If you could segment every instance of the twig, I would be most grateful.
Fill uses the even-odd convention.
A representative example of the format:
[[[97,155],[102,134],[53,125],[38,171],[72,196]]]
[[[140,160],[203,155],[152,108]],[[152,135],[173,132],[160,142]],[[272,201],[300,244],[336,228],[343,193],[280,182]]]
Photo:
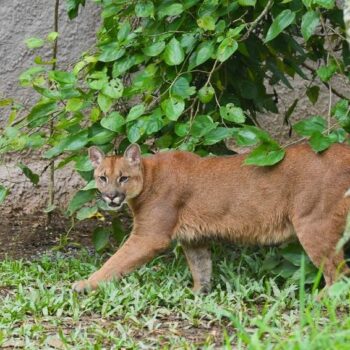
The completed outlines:
[[[330,128],[331,120],[331,115],[332,99],[332,88],[330,84],[329,85],[329,99],[328,108],[327,123],[328,129]]]
[[[249,28],[239,41],[243,41],[247,39],[250,35],[259,22],[266,14],[269,10],[272,4],[273,4],[273,0],[269,0],[264,9],[256,19],[252,22],[251,23]]]
[[[282,145],[282,148],[285,148],[290,146],[307,140],[309,138],[307,137],[303,137],[301,138],[296,140],[288,143],[284,145]],[[328,128],[321,133],[323,134],[329,134],[331,130],[335,128],[336,126],[337,128],[337,124],[335,124],[329,127],[326,127]]]
[[[48,198],[48,207],[52,207],[54,205],[55,189],[55,164],[53,159],[49,165],[49,175]],[[59,9],[59,0],[55,0],[54,19],[54,32],[58,32]],[[53,50],[52,57],[53,61],[51,70],[53,71],[56,69],[57,54],[58,48],[58,38],[55,39],[53,46]],[[52,137],[54,130],[54,120],[51,120],[50,125],[50,137]],[[48,214],[48,224],[50,224],[52,216],[51,210]]]
[[[333,87],[332,88],[332,92],[337,96],[342,99],[348,99],[348,97],[347,97]],[[307,64],[307,63],[304,62],[300,64],[310,71],[314,73],[316,73],[316,69],[315,69]],[[328,90],[329,88],[329,84],[327,82],[321,81],[327,88]]]

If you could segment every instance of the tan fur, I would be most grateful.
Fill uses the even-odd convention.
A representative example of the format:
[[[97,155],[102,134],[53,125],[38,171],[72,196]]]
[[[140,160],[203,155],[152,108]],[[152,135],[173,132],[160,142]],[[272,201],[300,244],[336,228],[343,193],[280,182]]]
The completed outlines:
[[[89,288],[96,288],[100,282],[118,278],[151,259],[154,255],[168,247],[171,240],[178,239],[182,244],[193,275],[196,291],[209,285],[211,271],[210,254],[203,242],[213,238],[222,238],[245,244],[278,244],[297,236],[315,266],[322,267],[327,284],[331,284],[337,276],[339,265],[347,273],[342,252],[336,252],[335,247],[342,234],[350,204],[350,199],[347,195],[350,185],[350,146],[336,144],[317,156],[307,144],[293,146],[287,149],[285,159],[280,163],[271,167],[247,166],[243,164],[246,155],[201,158],[195,154],[177,151],[161,153],[137,160],[138,145],[131,146],[123,157],[104,157],[95,170],[98,188],[103,193],[106,189],[98,182],[98,176],[102,173],[106,175],[114,191],[125,192],[127,201],[134,215],[134,227],[130,237],[121,249],[106,262],[104,266],[87,280],[79,282],[73,287],[79,291]],[[121,185],[116,181],[121,174],[130,176],[128,183]],[[136,157],[129,161],[130,155]]]

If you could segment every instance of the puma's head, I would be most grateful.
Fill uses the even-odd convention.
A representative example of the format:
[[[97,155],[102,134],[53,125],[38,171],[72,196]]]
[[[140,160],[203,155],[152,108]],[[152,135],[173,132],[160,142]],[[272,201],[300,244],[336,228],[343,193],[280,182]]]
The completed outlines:
[[[94,173],[97,188],[101,193],[102,197],[111,209],[119,209],[126,201],[139,195],[142,190],[143,185],[142,166],[141,154],[139,146],[136,144],[131,144],[125,151],[123,157],[111,156],[105,156],[103,152],[97,147],[93,147],[89,148],[89,157],[95,170]]]

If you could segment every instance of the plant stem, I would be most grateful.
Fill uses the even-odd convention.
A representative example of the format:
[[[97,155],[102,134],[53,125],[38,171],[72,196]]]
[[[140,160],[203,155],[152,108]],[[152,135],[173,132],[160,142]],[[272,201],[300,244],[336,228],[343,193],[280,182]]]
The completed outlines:
[[[49,167],[49,174],[48,197],[48,206],[50,208],[54,205],[55,193],[55,165],[54,161],[51,161]],[[54,19],[54,32],[58,32],[59,9],[59,0],[55,0]],[[56,63],[58,47],[58,39],[57,37],[53,44],[53,50],[52,57],[53,61],[51,70],[53,71],[56,69]],[[54,132],[54,120],[51,120],[49,130],[51,138]],[[52,211],[48,211],[48,224],[52,223],[51,222],[52,216]]]

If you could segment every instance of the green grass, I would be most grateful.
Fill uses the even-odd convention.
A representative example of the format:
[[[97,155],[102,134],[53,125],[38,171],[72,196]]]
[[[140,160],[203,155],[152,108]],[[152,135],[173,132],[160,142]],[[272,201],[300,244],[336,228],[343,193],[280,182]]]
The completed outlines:
[[[51,347],[62,349],[142,349],[146,348],[177,349],[283,349],[349,349],[350,335],[349,294],[350,281],[344,280],[337,283],[319,303],[315,301],[316,290],[311,287],[304,288],[302,284],[279,279],[263,270],[262,262],[267,253],[275,252],[270,249],[253,250],[247,249],[240,253],[216,247],[214,257],[214,277],[212,293],[206,296],[193,295],[191,291],[191,278],[183,257],[177,249],[165,256],[157,258],[150,264],[120,281],[104,285],[100,290],[86,295],[77,295],[71,291],[71,283],[78,279],[85,278],[101,264],[101,258],[89,256],[86,252],[81,252],[77,258],[67,257],[61,254],[46,256],[31,262],[10,260],[0,261],[0,347],[34,349],[47,349]]]

